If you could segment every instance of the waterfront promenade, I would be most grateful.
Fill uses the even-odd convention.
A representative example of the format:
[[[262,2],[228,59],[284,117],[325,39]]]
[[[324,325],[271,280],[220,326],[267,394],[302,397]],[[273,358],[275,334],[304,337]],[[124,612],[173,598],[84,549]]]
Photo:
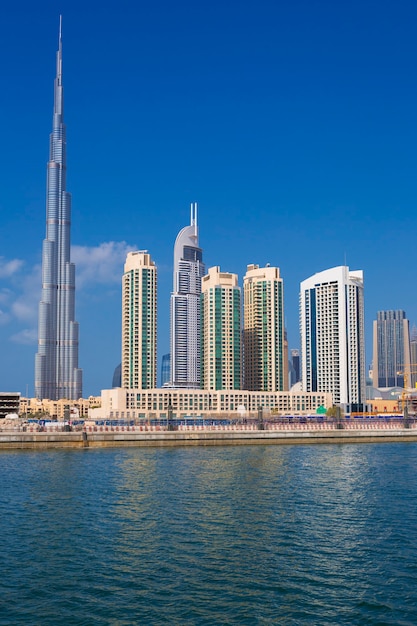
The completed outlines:
[[[250,424],[214,424],[192,425],[180,424],[175,426],[175,430],[166,425],[106,426],[102,425],[78,427],[68,431],[63,424],[44,426],[40,429],[36,426],[11,426],[1,425],[0,436],[0,449],[90,448],[101,447],[145,446],[230,445],[259,444],[309,444],[399,442],[417,442],[417,425],[413,420],[405,424],[401,421],[367,420],[344,420],[343,422],[303,423],[266,423],[254,422]]]

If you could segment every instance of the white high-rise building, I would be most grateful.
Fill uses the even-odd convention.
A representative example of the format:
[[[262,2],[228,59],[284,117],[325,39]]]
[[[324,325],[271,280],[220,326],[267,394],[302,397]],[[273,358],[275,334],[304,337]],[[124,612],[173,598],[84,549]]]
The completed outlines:
[[[252,264],[247,266],[247,271],[243,281],[244,301],[244,327],[243,331],[244,351],[244,389],[256,391],[282,391],[288,388],[288,383],[285,379],[284,338],[285,334],[284,324],[283,283],[278,267],[269,267],[261,268],[257,265]]]
[[[349,271],[348,266],[338,266],[318,273],[302,282],[300,292],[300,319],[302,363],[302,378],[303,390],[311,392],[316,391],[332,393],[334,404],[342,405],[348,410],[365,402],[366,396],[364,323],[364,295],[362,271]]]
[[[241,389],[241,377],[242,373],[241,360],[241,294],[237,275],[220,271],[219,266],[210,268],[207,275],[203,277],[201,298],[202,304],[202,388],[206,390],[226,390]]]
[[[128,252],[122,282],[122,347],[121,384],[123,388],[134,389],[150,389],[156,387],[157,379],[157,269],[150,255],[147,251]]]
[[[191,207],[191,216],[190,225],[182,229],[176,239],[174,250],[174,260],[173,291],[171,297],[171,311],[170,358],[171,367],[170,386],[188,388],[200,388],[200,345],[201,337],[200,308],[201,280],[206,270],[202,260],[202,251],[198,244],[197,206],[195,202]]]

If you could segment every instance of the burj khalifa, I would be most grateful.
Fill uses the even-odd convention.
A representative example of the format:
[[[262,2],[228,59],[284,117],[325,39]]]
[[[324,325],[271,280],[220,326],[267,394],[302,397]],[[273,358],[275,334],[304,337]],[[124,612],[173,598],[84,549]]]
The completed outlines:
[[[71,195],[66,191],[66,131],[64,123],[63,89],[62,82],[62,31],[60,18],[59,45],[56,57],[56,76],[54,86],[54,104],[52,132],[50,136],[50,153],[47,168],[46,209],[46,236],[43,242],[42,257],[42,292],[39,308],[38,333],[38,351],[35,358],[35,394],[37,398],[56,400],[61,399],[76,400],[82,397],[82,370],[78,368],[78,355],[79,335],[78,324],[75,320],[75,267],[70,258]]]

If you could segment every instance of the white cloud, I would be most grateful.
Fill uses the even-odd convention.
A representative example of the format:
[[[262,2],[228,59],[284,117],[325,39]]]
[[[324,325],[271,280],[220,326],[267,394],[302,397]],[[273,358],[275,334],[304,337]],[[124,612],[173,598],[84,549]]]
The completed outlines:
[[[36,323],[38,311],[38,306],[41,293],[41,269],[39,265],[35,265],[28,274],[27,273],[20,285],[20,293],[14,300],[11,306],[11,311],[15,318],[22,321]]]
[[[112,241],[103,243],[96,247],[78,246],[73,246],[71,252],[72,261],[76,264],[76,287],[81,289],[87,285],[108,284],[115,284],[120,283],[127,252],[137,250],[137,247],[130,245],[125,242],[116,242]]]
[[[4,326],[14,320],[26,327],[11,336],[10,340],[16,343],[28,345],[35,344],[37,339],[37,329],[38,311],[42,285],[41,266],[37,265],[13,278],[13,290],[6,288],[0,289],[0,326]],[[95,247],[77,246],[72,247],[71,255],[76,267],[76,290],[80,292],[87,288],[93,293],[95,287],[111,286],[120,284],[127,253],[138,248],[123,242],[111,242],[102,243]],[[0,277],[10,276],[22,267],[23,261],[16,260],[7,261],[0,256]]]
[[[4,311],[0,309],[0,326],[7,324],[10,320],[11,319],[9,314]]]
[[[37,343],[37,329],[24,329],[15,334],[10,337],[10,341],[18,344],[27,345],[33,345]]]
[[[18,298],[12,305],[12,311],[15,317],[20,320],[33,320],[37,315],[38,309],[37,302],[39,299],[39,292],[37,298],[33,293],[30,299],[27,294]]]
[[[23,265],[25,261],[18,259],[14,259],[7,261],[4,257],[0,257],[0,278],[6,278],[10,277],[18,272]]]
[[[10,300],[12,296],[12,292],[10,289],[4,288],[1,290],[0,291],[0,304],[5,304],[10,301]]]

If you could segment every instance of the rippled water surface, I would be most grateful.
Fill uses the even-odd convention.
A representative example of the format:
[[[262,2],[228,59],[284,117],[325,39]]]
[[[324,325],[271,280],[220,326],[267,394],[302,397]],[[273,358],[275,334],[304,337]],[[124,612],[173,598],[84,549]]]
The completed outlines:
[[[79,625],[118,625],[139,624],[206,625],[323,624],[417,625],[417,443],[367,445],[264,446],[89,450],[0,453],[1,496],[0,501],[0,624]]]

